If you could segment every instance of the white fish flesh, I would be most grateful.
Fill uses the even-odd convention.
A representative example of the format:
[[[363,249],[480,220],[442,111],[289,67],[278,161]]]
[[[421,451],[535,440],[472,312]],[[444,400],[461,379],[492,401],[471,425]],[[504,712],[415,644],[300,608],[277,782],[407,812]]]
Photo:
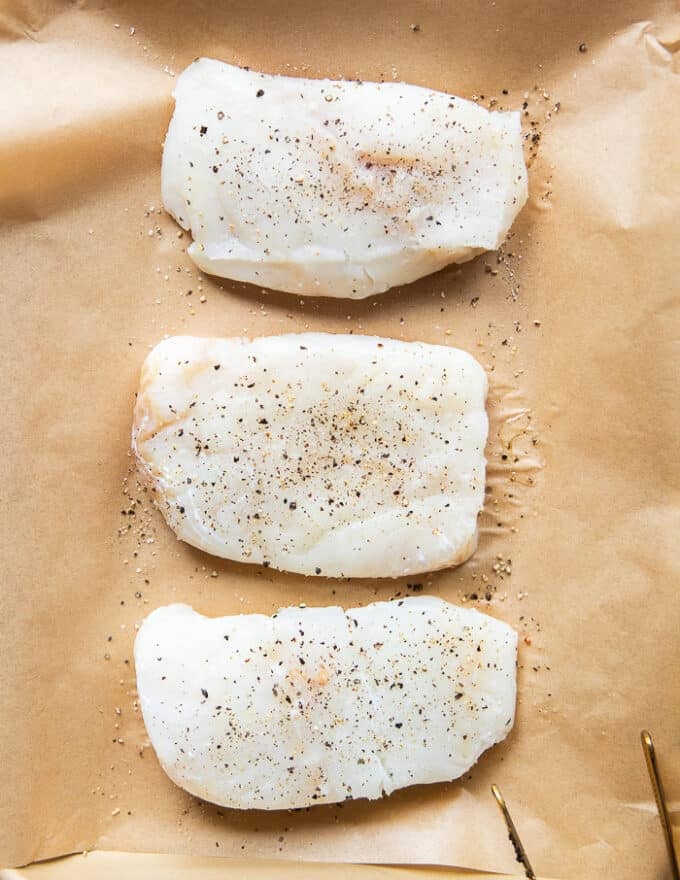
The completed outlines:
[[[467,771],[486,749],[504,739],[512,728],[515,708],[517,635],[508,625],[476,611],[424,596],[343,611],[340,607],[283,609],[272,617],[255,614],[208,619],[184,604],[158,608],[144,622],[135,641],[135,659],[139,700],[148,734],[163,769],[177,785],[208,801],[239,809],[283,809],[362,798],[374,799],[408,785],[453,780]]]
[[[454,262],[464,262],[482,251],[498,248],[527,197],[527,179],[518,112],[490,112],[475,103],[437,91],[402,83],[317,80],[266,75],[204,58],[192,63],[178,79],[174,93],[176,104],[165,142],[162,166],[162,197],[166,210],[194,237],[187,253],[207,273],[293,293],[359,299],[414,280]]]
[[[475,550],[478,514],[483,504],[485,477],[484,449],[488,427],[485,405],[487,382],[483,368],[467,353],[448,347],[364,336],[311,333],[266,337],[253,340],[177,337],[162,341],[145,360],[135,411],[132,445],[157,505],[179,538],[216,556],[307,574],[331,577],[395,577],[460,564]]]

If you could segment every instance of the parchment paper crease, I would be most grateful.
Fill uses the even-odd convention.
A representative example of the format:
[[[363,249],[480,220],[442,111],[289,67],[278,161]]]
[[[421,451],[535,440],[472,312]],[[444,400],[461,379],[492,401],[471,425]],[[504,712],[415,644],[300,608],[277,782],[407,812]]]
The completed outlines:
[[[11,1],[0,4],[0,192],[3,385],[2,576],[0,653],[0,864],[13,865],[89,848],[241,857],[446,864],[510,872],[517,870],[488,786],[502,786],[538,873],[564,878],[660,876],[665,856],[637,738],[643,725],[654,732],[677,831],[680,794],[680,693],[678,571],[678,230],[680,226],[680,15],[672,2],[616,2],[394,2],[78,3]],[[207,614],[273,610],[279,605],[369,602],[409,591],[405,582],[326,582],[219,562],[175,541],[128,473],[129,426],[139,369],[146,351],[165,334],[262,334],[305,329],[363,332],[456,345],[474,353],[491,372],[489,487],[479,552],[465,567],[420,579],[425,590],[457,602],[465,600],[516,625],[522,633],[519,710],[514,734],[458,783],[405,790],[384,801],[280,814],[241,814],[198,803],[171,784],[158,767],[135,706],[132,648],[135,624],[157,604],[185,600]],[[504,107],[525,108],[531,196],[503,250],[364,303],[316,302],[197,276],[174,223],[158,211],[161,144],[172,109],[173,75],[200,54],[271,72],[411,81]]]

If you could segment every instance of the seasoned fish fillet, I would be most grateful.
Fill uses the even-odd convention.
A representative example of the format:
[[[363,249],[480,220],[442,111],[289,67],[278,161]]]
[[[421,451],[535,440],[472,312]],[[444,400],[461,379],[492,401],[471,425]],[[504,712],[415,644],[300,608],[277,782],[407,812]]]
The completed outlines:
[[[145,621],[136,637],[135,656],[139,701],[150,740],[163,767],[173,781],[195,795],[221,805],[243,809],[283,809],[361,798],[374,799],[407,785],[452,780],[467,771],[487,748],[504,739],[513,725],[516,690],[516,633],[506,624],[478,612],[427,596],[374,604],[344,612],[340,607],[283,609],[272,617],[256,614],[207,619],[184,604],[158,608]]]
[[[453,348],[363,336],[310,333],[245,340],[177,337],[162,341],[145,360],[135,412],[132,445],[156,503],[179,538],[217,556],[310,575],[392,577],[442,568],[463,562],[476,548],[477,516],[483,504],[485,469],[484,449],[488,427],[485,405],[487,383],[483,368],[469,355]]]
[[[317,80],[264,75],[205,58],[192,63],[179,77],[175,90],[176,107],[165,141],[162,169],[162,196],[165,207],[194,238],[187,252],[204,272],[289,292],[321,296],[365,298],[499,246],[528,195],[518,112],[490,112],[474,103],[433,90],[400,83]]]

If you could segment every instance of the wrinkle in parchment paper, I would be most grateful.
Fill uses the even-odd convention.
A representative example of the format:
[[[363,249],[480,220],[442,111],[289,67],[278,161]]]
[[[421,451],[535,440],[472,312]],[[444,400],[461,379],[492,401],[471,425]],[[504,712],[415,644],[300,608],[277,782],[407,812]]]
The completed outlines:
[[[665,858],[638,743],[640,726],[655,734],[670,803],[679,801],[677,534],[678,525],[677,405],[674,352],[679,205],[678,13],[666,2],[438,4],[271,3],[6,3],[0,16],[0,183],[5,423],[0,760],[3,796],[0,817],[0,864],[18,864],[87,848],[245,857],[454,864],[490,870],[516,870],[488,786],[501,785],[537,871],[557,877],[653,877]],[[464,567],[405,582],[317,581],[212,559],[174,539],[130,472],[129,429],[139,369],[149,347],[170,333],[255,335],[312,329],[363,332],[458,346],[476,354],[491,380],[488,489],[478,554]],[[524,112],[531,197],[502,250],[366,302],[308,301],[199,275],[184,252],[189,240],[160,209],[159,174],[162,139],[172,111],[173,76],[200,53],[271,72],[411,81]],[[136,707],[132,647],[136,624],[156,605],[185,600],[204,613],[271,612],[281,604],[359,604],[414,591],[414,587],[501,616],[520,631],[519,707],[514,733],[457,783],[404,790],[386,800],[287,813],[236,813],[198,802],[172,785],[157,765]]]

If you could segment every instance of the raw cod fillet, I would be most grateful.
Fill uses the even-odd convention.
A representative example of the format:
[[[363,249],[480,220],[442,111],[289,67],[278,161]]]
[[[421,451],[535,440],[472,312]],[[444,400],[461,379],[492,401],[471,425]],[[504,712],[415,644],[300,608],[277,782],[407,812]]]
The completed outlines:
[[[178,79],[174,93],[176,105],[166,138],[162,166],[162,198],[167,211],[194,237],[187,253],[207,273],[293,293],[360,299],[414,280],[454,262],[465,262],[480,252],[498,248],[527,197],[527,179],[518,112],[490,112],[472,102],[437,91],[401,83],[366,83],[271,76],[203,58],[190,65]]]
[[[487,382],[483,368],[467,353],[448,347],[363,336],[310,333],[257,338],[253,340],[176,337],[161,342],[148,356],[143,367],[132,432],[132,445],[155,502],[179,538],[214,555],[310,575],[395,577],[463,563],[477,547],[477,517],[483,503],[485,478],[484,450],[488,427],[485,405]]]
[[[504,739],[512,728],[515,707],[517,635],[508,625],[476,611],[460,608],[433,597],[416,597],[343,611],[340,607],[283,609],[272,617],[256,614],[208,619],[184,604],[161,607],[148,616],[136,637],[135,654],[139,700],[147,731],[162,767],[175,783],[199,797],[224,806],[245,809],[285,809],[359,798],[374,799],[408,785],[453,780],[467,771],[486,749]]]

